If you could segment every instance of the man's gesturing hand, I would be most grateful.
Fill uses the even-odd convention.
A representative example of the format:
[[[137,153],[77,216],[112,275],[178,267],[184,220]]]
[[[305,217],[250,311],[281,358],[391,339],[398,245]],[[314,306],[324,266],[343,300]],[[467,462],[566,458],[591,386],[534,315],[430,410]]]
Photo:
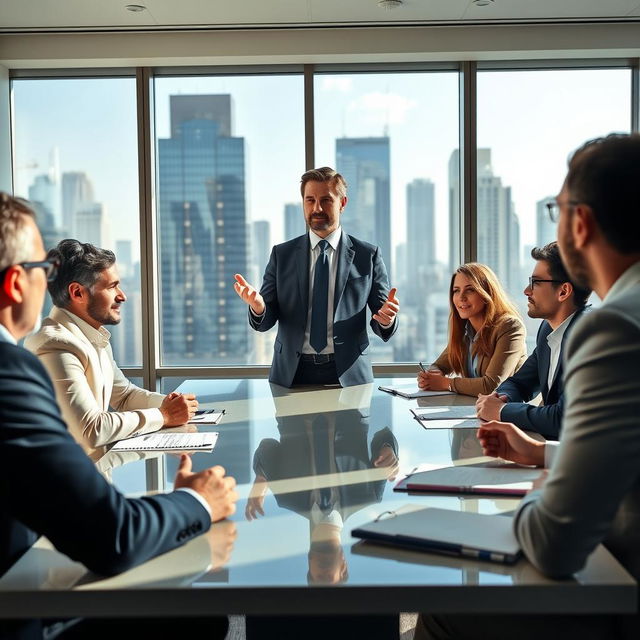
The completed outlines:
[[[184,394],[176,392],[172,392],[163,399],[160,409],[164,420],[163,427],[172,427],[185,424],[195,413],[198,407],[198,403],[194,394]]]
[[[239,496],[235,490],[236,482],[232,476],[225,476],[225,469],[221,466],[215,466],[196,473],[191,472],[192,464],[191,458],[187,455],[182,455],[174,484],[175,488],[189,488],[200,494],[207,502],[211,510],[211,518],[213,522],[223,519],[233,514],[236,509],[235,503]]]
[[[529,465],[544,466],[544,454],[545,448],[544,443],[533,439],[512,423],[490,421],[483,424],[477,431],[477,436],[482,446],[484,455],[500,458],[522,464]]]
[[[256,315],[261,315],[264,311],[265,307],[264,300],[258,291],[254,287],[247,283],[243,276],[240,274],[235,274],[235,279],[234,288],[239,297],[247,304],[250,306]]]
[[[377,313],[372,316],[379,324],[385,327],[391,325],[396,316],[399,311],[399,302],[396,296],[397,288],[392,288],[389,293],[384,303]]]

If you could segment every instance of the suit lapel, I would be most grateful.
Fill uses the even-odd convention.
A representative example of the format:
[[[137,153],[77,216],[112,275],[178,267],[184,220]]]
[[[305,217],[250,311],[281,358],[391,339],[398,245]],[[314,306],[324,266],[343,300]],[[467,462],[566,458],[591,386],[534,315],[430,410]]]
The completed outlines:
[[[309,302],[309,265],[310,243],[308,234],[305,234],[297,244],[295,253],[296,267],[298,278],[298,286],[301,303],[301,308],[305,310],[305,314],[308,308]]]
[[[338,262],[337,267],[336,282],[334,296],[334,316],[342,297],[347,280],[351,265],[354,259],[355,251],[352,247],[352,243],[350,237],[343,230],[340,242],[338,246],[337,256]]]
[[[541,389],[542,397],[546,399],[549,391],[548,382],[548,378],[550,363],[550,348],[547,341],[548,333],[545,333],[537,347],[538,351],[539,367],[539,374],[542,382]]]
[[[555,388],[558,380],[561,380],[563,369],[563,355],[565,343],[573,325],[576,321],[582,314],[584,312],[584,308],[576,311],[564,334],[560,349],[558,361],[551,387],[548,391],[551,392],[551,389]]]

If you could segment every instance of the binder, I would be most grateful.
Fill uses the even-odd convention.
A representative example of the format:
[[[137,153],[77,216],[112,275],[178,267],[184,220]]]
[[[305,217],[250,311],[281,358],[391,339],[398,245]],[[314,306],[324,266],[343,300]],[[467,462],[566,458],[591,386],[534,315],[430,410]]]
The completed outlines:
[[[373,542],[441,554],[471,558],[506,564],[514,564],[522,554],[513,531],[513,518],[506,516],[481,514],[428,507],[414,510],[410,505],[408,510],[401,510],[394,512],[384,512],[376,520],[355,529],[350,533],[355,537]]]
[[[491,461],[484,463],[454,466],[415,472],[410,473],[396,484],[393,491],[405,491],[465,494],[476,494],[502,496],[524,496],[532,487],[533,481],[539,477],[542,471],[538,468],[518,465],[513,463]]]

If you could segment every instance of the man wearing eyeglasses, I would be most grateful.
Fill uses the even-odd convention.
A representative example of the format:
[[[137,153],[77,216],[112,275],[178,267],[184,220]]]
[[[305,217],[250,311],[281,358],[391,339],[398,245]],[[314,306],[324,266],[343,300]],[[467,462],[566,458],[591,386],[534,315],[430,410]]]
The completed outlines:
[[[557,439],[560,435],[564,402],[563,393],[563,373],[562,356],[565,343],[575,323],[583,314],[591,290],[581,287],[571,280],[562,263],[557,242],[552,242],[544,247],[532,249],[531,256],[537,262],[524,293],[527,297],[529,317],[543,319],[538,331],[535,349],[519,370],[499,386],[493,394],[480,395],[476,403],[477,416],[484,420],[500,420],[514,423],[520,428],[537,432],[547,438]],[[540,392],[542,398],[542,406],[535,406],[528,403]]]
[[[45,535],[58,550],[97,574],[114,575],[177,547],[206,532],[213,521],[225,518],[235,512],[235,481],[219,466],[192,474],[190,456],[182,456],[172,493],[128,500],[105,480],[69,433],[60,413],[49,376],[37,357],[16,344],[35,327],[42,308],[47,285],[46,275],[52,275],[33,212],[25,202],[0,192],[0,461],[0,576],[31,547],[39,535]],[[0,637],[42,637],[42,624],[39,620],[11,621],[1,620]],[[225,637],[227,619],[212,619],[206,623],[212,637]],[[146,620],[148,634],[160,637],[159,631],[168,627],[166,619],[158,626]],[[75,637],[98,637],[95,627],[92,633],[80,634]]]
[[[640,463],[640,134],[615,134],[587,142],[573,154],[559,198],[558,243],[564,264],[573,281],[592,290],[602,299],[601,307],[584,316],[575,327],[565,349],[565,409],[561,442],[537,442],[512,423],[492,421],[482,425],[477,432],[485,454],[523,464],[549,467],[548,477],[522,499],[514,518],[514,532],[527,559],[544,575],[554,578],[568,578],[583,568],[598,544],[603,543],[635,580],[640,580]],[[562,638],[601,639],[640,637],[640,614],[624,616],[607,615],[499,616],[420,616],[415,639],[478,638],[533,640]]]
[[[49,252],[49,259],[57,265],[57,275],[50,277],[48,287],[54,306],[38,331],[26,339],[25,346],[39,357],[52,379],[64,418],[73,436],[88,451],[120,439],[186,423],[198,408],[195,395],[173,393],[166,395],[146,391],[129,382],[115,363],[110,344],[110,334],[104,326],[119,324],[121,316],[121,306],[127,298],[120,284],[115,255],[110,251],[71,239],[65,239]]]

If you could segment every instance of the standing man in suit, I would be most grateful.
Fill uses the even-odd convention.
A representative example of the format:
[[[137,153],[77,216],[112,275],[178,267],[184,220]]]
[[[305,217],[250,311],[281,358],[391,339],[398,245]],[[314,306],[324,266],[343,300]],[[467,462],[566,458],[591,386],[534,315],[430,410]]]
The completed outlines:
[[[114,252],[72,239],[64,239],[47,256],[58,263],[58,274],[47,286],[54,306],[38,331],[26,339],[25,346],[38,356],[52,379],[63,417],[72,435],[88,452],[117,440],[184,424],[194,415],[198,404],[193,394],[171,393],[167,396],[139,388],[126,378],[115,362],[110,343],[111,335],[104,325],[117,325],[121,318],[121,306],[127,299],[121,286]]]
[[[0,574],[4,573],[35,541],[39,535],[45,535],[57,549],[98,574],[113,575],[181,545],[208,530],[212,521],[227,517],[235,511],[235,479],[226,476],[223,467],[215,467],[192,474],[190,457],[182,456],[173,492],[135,499],[127,499],[105,480],[68,432],[60,413],[50,379],[38,358],[17,344],[37,323],[44,299],[48,278],[54,277],[56,263],[47,259],[34,214],[25,202],[0,192],[0,457],[3,461],[0,467]],[[15,623],[0,621],[0,635],[33,631],[37,638],[37,621]]]
[[[484,420],[500,420],[513,423],[523,429],[538,432],[546,438],[558,439],[560,432],[564,402],[563,393],[563,367],[562,363],[564,346],[575,323],[584,311],[591,290],[579,286],[571,280],[562,262],[557,242],[553,242],[543,247],[532,249],[531,254],[536,263],[524,293],[528,298],[528,317],[543,319],[538,331],[535,349],[519,370],[499,386],[493,394],[479,395],[476,405],[478,416]],[[542,396],[542,407],[528,404],[539,392]]]
[[[246,282],[242,275],[236,274],[235,290],[242,300],[249,305],[249,323],[256,331],[266,331],[279,322],[269,381],[287,387],[300,384],[339,384],[344,387],[372,382],[373,376],[368,350],[367,306],[373,314],[370,323],[372,330],[386,342],[396,330],[399,307],[395,288],[390,290],[386,270],[379,248],[357,239],[343,231],[339,220],[347,202],[346,183],[341,175],[327,166],[305,172],[300,180],[304,213],[309,233],[274,247],[264,277],[260,292]]]
[[[566,346],[565,387],[566,402],[561,443],[541,443],[531,439],[510,422],[488,422],[477,432],[486,454],[526,464],[551,467],[545,483],[522,499],[514,520],[515,533],[527,558],[544,574],[556,578],[569,576],[582,568],[597,545],[603,542],[635,579],[640,580],[640,372],[640,203],[640,135],[614,134],[585,143],[570,159],[568,173],[554,208],[558,213],[558,241],[562,258],[574,283],[593,289],[603,302],[601,307],[584,316],[576,326]],[[536,638],[638,638],[640,634],[640,615],[627,616],[475,616],[471,618],[446,616],[421,616],[415,638]]]

